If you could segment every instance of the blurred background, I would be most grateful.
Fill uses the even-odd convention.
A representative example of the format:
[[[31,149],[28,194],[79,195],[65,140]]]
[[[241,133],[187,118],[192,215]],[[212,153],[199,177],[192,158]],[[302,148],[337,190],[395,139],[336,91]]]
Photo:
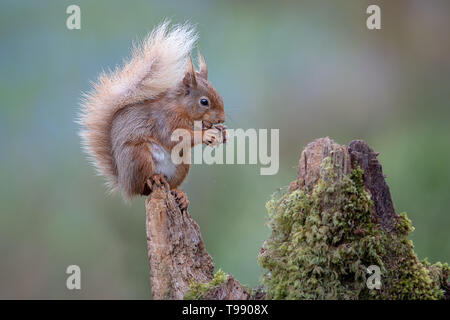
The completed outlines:
[[[147,299],[151,298],[146,245],[144,198],[136,199],[129,206],[117,195],[108,195],[102,179],[96,176],[81,150],[75,121],[82,92],[88,91],[101,70],[112,68],[128,56],[132,41],[141,38],[166,16],[177,22],[188,20],[196,24],[200,35],[199,47],[207,59],[210,80],[224,97],[228,128],[280,128],[280,172],[273,176],[260,176],[259,165],[195,165],[183,187],[190,200],[190,213],[200,226],[206,246],[216,265],[245,284],[256,287],[262,272],[256,261],[261,244],[268,236],[265,203],[278,188],[287,186],[296,176],[296,167],[302,148],[315,138],[329,136],[342,145],[354,139],[364,139],[377,151],[389,184],[397,212],[406,211],[416,228],[411,237],[420,258],[450,263],[450,168],[450,1],[444,1],[190,1],[4,1],[0,6],[0,298],[88,299]],[[370,3],[381,6],[381,30],[371,31],[366,28],[366,8]],[[71,263],[81,266],[81,290],[67,290],[65,270]],[[81,7],[81,30],[68,30],[66,9],[71,3]]]

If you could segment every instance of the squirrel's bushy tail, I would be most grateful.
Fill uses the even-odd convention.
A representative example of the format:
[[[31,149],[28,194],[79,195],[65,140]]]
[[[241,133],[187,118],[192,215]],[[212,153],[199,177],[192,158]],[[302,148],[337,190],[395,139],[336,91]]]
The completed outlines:
[[[83,126],[80,132],[84,149],[94,164],[99,174],[106,178],[108,185],[112,191],[117,188],[117,170],[113,156],[110,135],[111,126],[115,113],[125,107],[154,97],[174,87],[182,80],[186,67],[186,58],[197,40],[197,35],[193,27],[189,24],[177,25],[169,29],[169,21],[165,21],[157,27],[140,43],[134,46],[131,58],[120,67],[116,67],[114,71],[108,73],[102,72],[97,80],[93,85],[92,91],[84,95],[81,105],[81,114],[78,122]]]

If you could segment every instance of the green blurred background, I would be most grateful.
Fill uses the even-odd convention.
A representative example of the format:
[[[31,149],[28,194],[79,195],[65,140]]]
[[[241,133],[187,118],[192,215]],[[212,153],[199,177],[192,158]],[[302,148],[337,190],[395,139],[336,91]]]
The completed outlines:
[[[166,16],[177,22],[189,20],[197,25],[200,36],[199,45],[208,62],[210,79],[224,97],[230,128],[280,128],[280,172],[274,176],[260,176],[258,165],[195,165],[183,187],[190,200],[190,213],[200,226],[206,246],[216,265],[248,285],[257,286],[262,271],[256,261],[259,248],[268,235],[265,204],[271,194],[294,179],[301,150],[309,141],[327,135],[344,145],[353,139],[364,139],[378,152],[398,212],[406,210],[416,229],[412,236],[418,256],[432,261],[450,261],[450,187],[450,111],[450,1],[323,1],[2,1],[0,7],[0,298],[81,298],[150,299],[149,270],[146,247],[144,198],[136,199],[129,206],[117,195],[110,196],[81,151],[75,122],[81,93],[90,89],[90,83],[102,69],[112,68],[128,55],[132,41],[141,38]],[[72,264],[80,265],[82,274],[82,290],[67,291],[65,269]],[[371,31],[366,28],[366,8],[370,3],[381,6],[382,30]],[[66,9],[71,3],[81,6],[81,30],[68,30]]]

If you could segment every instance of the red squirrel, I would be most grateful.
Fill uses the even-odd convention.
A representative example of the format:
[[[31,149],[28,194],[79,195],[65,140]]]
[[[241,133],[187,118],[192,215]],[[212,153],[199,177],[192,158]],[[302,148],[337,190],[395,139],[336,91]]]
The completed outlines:
[[[104,72],[100,75],[91,92],[85,95],[82,104],[80,122],[82,126],[81,135],[85,151],[93,162],[99,174],[105,177],[111,190],[120,190],[126,200],[138,195],[149,195],[155,186],[164,186],[171,189],[182,210],[187,208],[188,202],[183,192],[177,189],[187,176],[190,166],[184,163],[176,165],[171,161],[171,150],[178,142],[170,140],[172,132],[177,129],[187,129],[191,134],[193,147],[194,121],[203,121],[202,142],[208,144],[223,140],[226,128],[221,123],[225,122],[224,104],[222,98],[208,80],[208,73],[206,63],[199,51],[199,72],[194,69],[190,53],[197,39],[197,34],[189,24],[179,25],[170,28],[167,20],[154,29],[143,42],[134,47],[131,58],[120,67],[109,73]]]

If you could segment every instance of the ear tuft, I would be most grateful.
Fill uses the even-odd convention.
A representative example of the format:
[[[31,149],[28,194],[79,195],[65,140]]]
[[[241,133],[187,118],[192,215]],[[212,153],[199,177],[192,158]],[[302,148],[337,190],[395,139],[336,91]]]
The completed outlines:
[[[196,74],[195,69],[192,60],[190,53],[189,55],[188,53],[187,58],[186,68],[185,75],[183,81],[184,84],[188,87],[196,87],[197,85]]]
[[[205,79],[206,81],[208,77],[208,74],[206,62],[203,56],[198,49],[198,61],[200,69],[199,71],[199,75]]]

